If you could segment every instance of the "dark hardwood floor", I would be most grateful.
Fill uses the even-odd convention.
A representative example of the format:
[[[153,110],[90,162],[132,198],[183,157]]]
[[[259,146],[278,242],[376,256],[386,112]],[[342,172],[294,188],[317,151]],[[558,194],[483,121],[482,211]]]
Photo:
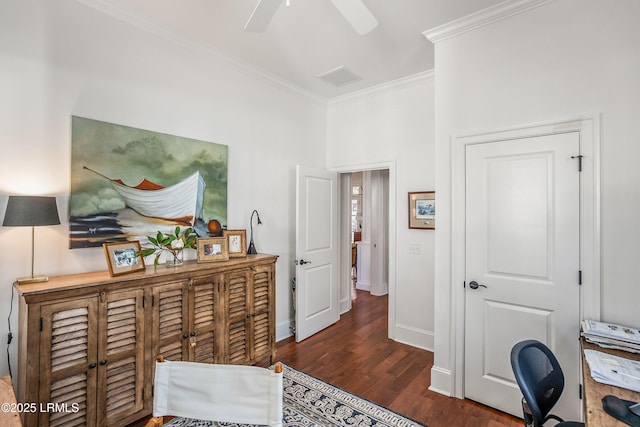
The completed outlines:
[[[359,291],[352,310],[341,317],[338,323],[297,344],[292,337],[278,343],[277,359],[290,366],[404,415],[431,427],[520,427],[524,425],[522,420],[472,401],[450,398],[428,390],[433,359],[433,353],[387,339],[387,297],[375,297],[366,292]]]

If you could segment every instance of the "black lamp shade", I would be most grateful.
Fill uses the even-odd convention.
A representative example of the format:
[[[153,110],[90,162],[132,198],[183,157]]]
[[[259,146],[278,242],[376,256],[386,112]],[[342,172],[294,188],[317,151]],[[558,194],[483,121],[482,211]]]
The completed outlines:
[[[56,201],[56,197],[28,196],[9,196],[8,202],[3,222],[3,226],[43,226],[60,224]]]

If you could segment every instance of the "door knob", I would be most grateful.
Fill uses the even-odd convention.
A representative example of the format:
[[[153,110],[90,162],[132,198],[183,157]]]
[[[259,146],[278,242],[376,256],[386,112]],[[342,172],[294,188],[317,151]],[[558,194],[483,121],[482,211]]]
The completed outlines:
[[[471,281],[470,283],[469,281],[469,287],[472,289],[478,289],[478,287],[483,287],[487,288],[487,286],[479,283],[475,281]]]
[[[300,260],[296,262],[296,263],[300,265],[311,264],[311,262],[309,261],[305,261],[304,259],[300,259]]]

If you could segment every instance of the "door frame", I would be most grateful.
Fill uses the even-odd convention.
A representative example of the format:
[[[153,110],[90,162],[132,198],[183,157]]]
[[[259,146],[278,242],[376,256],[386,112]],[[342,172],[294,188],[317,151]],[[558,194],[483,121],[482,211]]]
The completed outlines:
[[[452,184],[451,275],[452,281],[451,330],[455,335],[452,341],[453,347],[453,396],[464,399],[465,359],[465,296],[463,284],[466,276],[466,258],[465,213],[466,147],[470,145],[574,132],[578,132],[580,141],[580,153],[575,153],[582,155],[582,171],[580,177],[580,268],[582,272],[582,281],[579,306],[580,319],[588,318],[600,321],[600,293],[601,289],[600,274],[600,116],[595,114],[581,116],[571,119],[531,124],[521,126],[454,136],[451,145],[453,165],[451,174]]]
[[[396,187],[396,160],[373,163],[368,163],[342,166],[329,168],[330,171],[338,172],[340,174],[357,172],[371,170],[383,170],[385,169],[389,171],[389,182],[388,225],[389,229],[388,254],[388,338],[395,339],[396,310],[395,309],[396,285],[396,215],[397,208]],[[344,253],[339,253],[339,285],[342,291],[344,286],[350,286],[351,280],[350,269],[341,269],[340,264],[346,260]],[[346,207],[339,204],[339,217]],[[341,242],[347,237],[339,234],[338,238]],[[343,199],[340,194],[339,199],[341,203]],[[351,257],[349,251],[349,267]],[[350,303],[348,308],[351,309]],[[350,210],[350,203],[348,207]]]

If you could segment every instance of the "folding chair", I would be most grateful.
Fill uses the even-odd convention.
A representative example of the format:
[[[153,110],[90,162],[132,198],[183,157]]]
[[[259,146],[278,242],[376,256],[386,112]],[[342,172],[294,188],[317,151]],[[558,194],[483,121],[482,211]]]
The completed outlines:
[[[146,427],[162,426],[162,416],[172,416],[231,423],[266,425],[276,427],[282,427],[282,365],[278,363],[273,371],[265,368],[250,366],[196,363],[198,362],[175,362],[158,360],[155,373],[153,418],[147,423]]]

